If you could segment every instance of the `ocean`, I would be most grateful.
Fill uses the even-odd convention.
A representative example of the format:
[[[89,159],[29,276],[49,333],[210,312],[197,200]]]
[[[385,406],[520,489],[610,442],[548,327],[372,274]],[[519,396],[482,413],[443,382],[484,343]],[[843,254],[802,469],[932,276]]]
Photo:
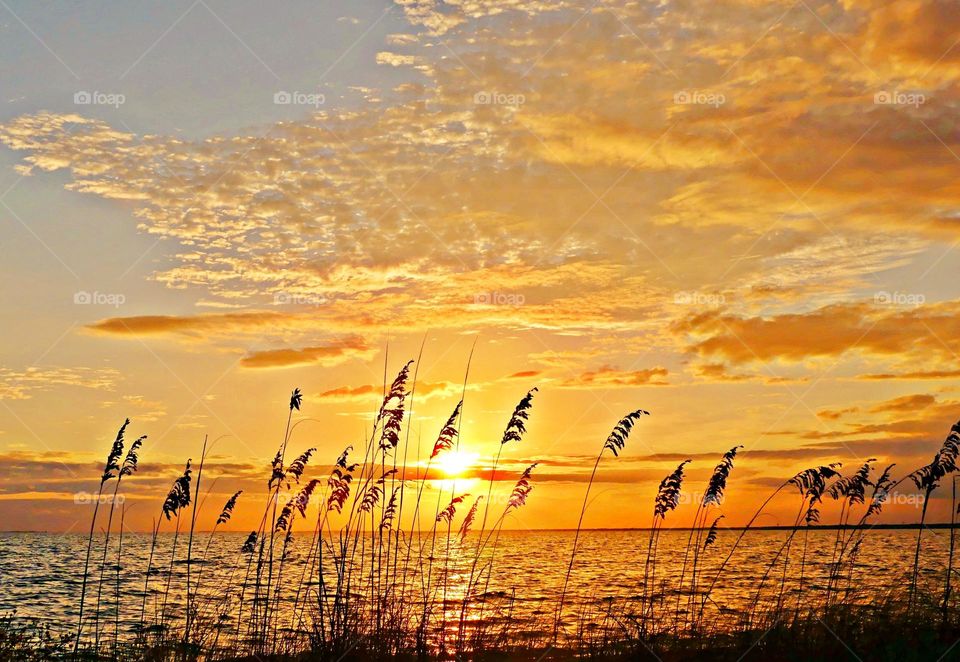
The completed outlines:
[[[627,624],[643,619],[643,602],[653,596],[660,619],[689,618],[690,606],[702,602],[706,618],[715,626],[732,625],[777,602],[786,608],[823,603],[829,587],[835,601],[878,604],[907,590],[912,573],[917,533],[915,529],[865,529],[854,559],[831,581],[831,562],[848,539],[846,558],[861,534],[852,530],[801,529],[792,536],[789,530],[753,530],[746,532],[721,574],[716,574],[740,535],[739,530],[722,530],[697,561],[697,597],[690,598],[693,552],[688,553],[689,530],[662,530],[657,541],[655,564],[646,564],[652,535],[646,530],[582,531],[566,594],[563,623],[570,627],[597,627],[613,615]],[[442,530],[435,538],[426,533],[389,551],[369,549],[367,536],[357,539],[350,593],[358,603],[387,592],[386,569],[370,572],[366,559],[375,553],[397,567],[407,589],[392,589],[405,600],[422,602],[443,621],[460,619],[466,587],[472,572],[475,588],[463,616],[470,622],[498,620],[532,636],[551,627],[568,568],[574,531],[504,531],[496,542],[489,540],[476,566],[473,562],[479,539],[474,533],[463,540]],[[159,534],[153,556],[153,571],[147,580],[145,571],[151,546],[148,534],[124,534],[120,564],[116,559],[118,538],[114,533],[100,583],[104,536],[95,537],[86,594],[86,623],[90,623],[99,597],[98,627],[104,637],[132,638],[142,622],[176,627],[185,620],[184,600],[187,578],[187,536],[181,531],[172,567],[173,534]],[[53,631],[74,632],[78,618],[87,536],[50,533],[0,533],[0,613],[50,626]],[[242,554],[244,533],[195,534],[189,567],[191,588],[197,595],[198,617],[229,636],[240,636],[254,600],[258,554]],[[312,561],[314,548],[309,532],[293,538],[287,547],[282,570],[271,588],[281,630],[306,636],[318,612],[318,580]],[[946,576],[950,545],[949,529],[925,530],[919,573],[920,591],[940,595]],[[321,549],[327,587],[335,582],[332,556],[339,544],[330,539]],[[277,539],[274,565],[279,567],[283,541]],[[682,572],[684,590],[677,590]],[[702,598],[712,583],[708,600]]]

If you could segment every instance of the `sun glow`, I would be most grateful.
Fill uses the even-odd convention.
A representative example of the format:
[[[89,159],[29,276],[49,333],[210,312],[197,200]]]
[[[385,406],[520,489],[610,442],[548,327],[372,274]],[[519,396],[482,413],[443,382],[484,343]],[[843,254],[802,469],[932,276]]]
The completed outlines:
[[[436,461],[436,465],[448,478],[461,477],[473,466],[478,456],[477,454],[459,450],[452,450],[441,455]]]

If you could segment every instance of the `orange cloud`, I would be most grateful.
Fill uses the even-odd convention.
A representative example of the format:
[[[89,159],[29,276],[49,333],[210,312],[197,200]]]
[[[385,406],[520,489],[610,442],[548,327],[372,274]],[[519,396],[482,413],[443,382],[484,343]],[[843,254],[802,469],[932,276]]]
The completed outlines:
[[[246,330],[275,326],[289,321],[290,317],[281,313],[269,312],[244,312],[240,313],[227,313],[186,316],[160,315],[110,318],[88,325],[88,329],[101,334],[125,336],[139,336],[169,334],[187,335],[195,337],[213,333],[218,334],[231,331]]]
[[[837,357],[856,352],[883,356],[910,355],[953,360],[960,349],[960,318],[956,302],[905,309],[885,307],[861,303],[828,305],[808,312],[751,317],[716,311],[709,311],[685,318],[674,325],[675,332],[693,339],[688,350],[701,357],[718,357],[735,364],[780,360],[797,362],[816,357]]]
[[[331,342],[325,345],[300,348],[287,348],[254,352],[241,359],[240,365],[246,368],[283,368],[314,364],[329,365],[339,363],[352,358],[368,358],[372,353],[372,349],[361,336],[349,336]]]
[[[540,372],[542,371],[528,370],[514,373],[509,375],[508,379],[514,379],[529,378],[538,376],[543,373]]]
[[[925,370],[921,371],[908,371],[900,373],[877,373],[860,375],[857,379],[878,381],[883,380],[919,380],[954,379],[960,376],[960,370]]]
[[[884,2],[877,0],[845,0],[844,4],[850,8],[865,11],[868,18],[864,29],[858,36],[861,48],[872,61],[911,65],[917,73],[927,72],[930,66],[940,62],[954,64],[960,61],[960,50],[955,49],[957,35],[960,30],[960,16],[954,3],[949,0],[901,0],[897,2]]]
[[[864,408],[857,406],[821,411],[817,414],[820,419],[828,421],[845,421],[841,427],[823,426],[815,430],[803,431],[779,431],[771,433],[793,436],[802,439],[838,439],[876,437],[892,441],[905,439],[925,440],[935,440],[946,433],[951,423],[960,417],[960,401],[940,400],[933,394],[921,393],[894,397]],[[898,441],[898,454],[911,456],[926,453],[927,445],[918,443],[915,449],[908,442]],[[850,420],[858,413],[856,420]]]
[[[383,385],[367,384],[358,386],[343,386],[321,392],[316,399],[337,402],[347,402],[369,400],[375,400],[383,394]],[[459,393],[462,386],[449,381],[429,382],[416,382],[415,393],[417,398],[427,398],[438,395],[453,395]],[[476,388],[475,384],[467,388]]]
[[[838,420],[843,417],[860,411],[858,407],[845,407],[847,408],[835,409],[825,409],[817,412],[817,416],[830,420]]]
[[[936,396],[929,394],[916,394],[899,397],[879,404],[869,410],[873,413],[900,413],[907,412],[914,413],[927,408],[937,402]]]
[[[603,366],[596,370],[584,372],[577,377],[564,382],[562,386],[571,388],[594,387],[602,388],[631,387],[649,385],[666,385],[667,369],[659,366],[654,368],[631,371],[623,371],[610,366]]]
[[[39,393],[63,386],[78,387],[108,391],[112,391],[120,377],[120,372],[112,368],[96,369],[77,367],[68,368],[58,367],[30,367],[24,370],[14,370],[0,367],[0,400],[23,400],[28,399]]]

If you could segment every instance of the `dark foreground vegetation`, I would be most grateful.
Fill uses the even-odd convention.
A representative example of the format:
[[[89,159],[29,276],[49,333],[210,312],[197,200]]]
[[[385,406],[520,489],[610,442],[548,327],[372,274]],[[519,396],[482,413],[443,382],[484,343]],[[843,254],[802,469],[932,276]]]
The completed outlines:
[[[363,449],[348,447],[311,479],[315,447],[294,452],[295,413],[303,405],[299,388],[291,394],[283,438],[265,477],[258,528],[249,533],[232,562],[202,570],[217,528],[229,521],[242,495],[237,491],[221,508],[210,533],[198,533],[199,499],[204,463],[211,445],[205,440],[196,465],[189,459],[157,511],[149,557],[136,595],[139,620],[132,628],[120,621],[122,601],[132,599],[129,587],[121,591],[120,568],[124,566],[124,508],[114,509],[124,478],[137,472],[144,436],[127,445],[127,420],[119,430],[105,462],[90,524],[77,623],[68,631],[54,631],[10,616],[0,619],[0,660],[305,660],[469,659],[834,660],[960,660],[960,616],[954,604],[954,528],[950,528],[949,562],[942,575],[920,577],[928,498],[955,471],[960,453],[960,423],[954,426],[930,463],[896,478],[893,464],[880,471],[871,459],[844,475],[838,463],[811,467],[782,482],[728,545],[717,545],[723,517],[719,513],[740,445],[722,454],[695,507],[679,574],[665,574],[659,548],[664,522],[680,506],[687,460],[662,479],[653,502],[651,528],[632,562],[642,564],[643,583],[635,595],[573,606],[568,589],[577,568],[580,532],[593,481],[604,462],[619,456],[636,424],[650,413],[639,409],[625,414],[598,450],[563,577],[536,626],[514,620],[510,596],[492,604],[488,599],[505,519],[524,506],[534,486],[536,463],[506,480],[513,486],[505,500],[491,500],[504,446],[522,443],[537,389],[531,389],[518,402],[491,457],[489,482],[483,495],[460,494],[455,487],[437,489],[435,502],[424,493],[434,460],[457,449],[464,400],[455,404],[426,459],[408,436],[417,383],[410,361],[386,387]],[[907,481],[924,496],[915,546],[901,583],[880,595],[864,596],[857,590],[854,569],[870,528],[892,491]],[[717,603],[728,572],[751,550],[743,538],[775,497],[796,499],[796,519],[746,600],[733,607]],[[832,554],[815,560],[808,555],[807,534],[820,523],[820,508],[826,498],[839,503]],[[290,557],[295,533],[310,541],[295,568]],[[156,542],[161,529],[172,534],[172,546],[162,559]],[[186,568],[185,590],[170,590],[176,566]],[[812,565],[825,569],[813,579]],[[94,543],[98,524],[105,534]]]
[[[460,658],[483,661],[612,660],[645,660],[669,662],[738,662],[742,660],[768,660],[806,662],[830,662],[839,660],[891,662],[925,662],[960,660],[960,623],[942,624],[932,604],[908,613],[902,608],[878,606],[868,608],[837,608],[828,616],[811,614],[773,621],[768,627],[722,633],[679,636],[660,634],[644,639],[628,637],[616,632],[588,635],[564,646],[552,646],[545,640],[538,642],[498,640],[495,648],[480,648]],[[424,659],[413,651],[386,653],[373,641],[370,646],[360,642],[351,650],[340,653],[319,650],[280,654],[237,654],[228,650],[202,651],[177,643],[143,646],[133,643],[123,644],[115,651],[99,655],[89,649],[83,649],[74,656],[71,635],[54,635],[50,631],[0,618],[0,658],[3,662],[52,660],[117,661],[153,660],[159,662],[208,659],[226,662],[360,662],[366,660],[409,660]]]

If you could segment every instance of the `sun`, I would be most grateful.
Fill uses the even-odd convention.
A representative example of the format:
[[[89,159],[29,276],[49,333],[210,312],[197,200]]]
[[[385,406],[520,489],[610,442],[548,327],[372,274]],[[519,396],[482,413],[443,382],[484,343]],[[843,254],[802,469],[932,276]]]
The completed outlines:
[[[437,463],[438,468],[448,477],[452,478],[461,476],[469,470],[473,465],[477,458],[477,454],[459,450],[452,450],[449,452],[445,453],[438,458]]]

